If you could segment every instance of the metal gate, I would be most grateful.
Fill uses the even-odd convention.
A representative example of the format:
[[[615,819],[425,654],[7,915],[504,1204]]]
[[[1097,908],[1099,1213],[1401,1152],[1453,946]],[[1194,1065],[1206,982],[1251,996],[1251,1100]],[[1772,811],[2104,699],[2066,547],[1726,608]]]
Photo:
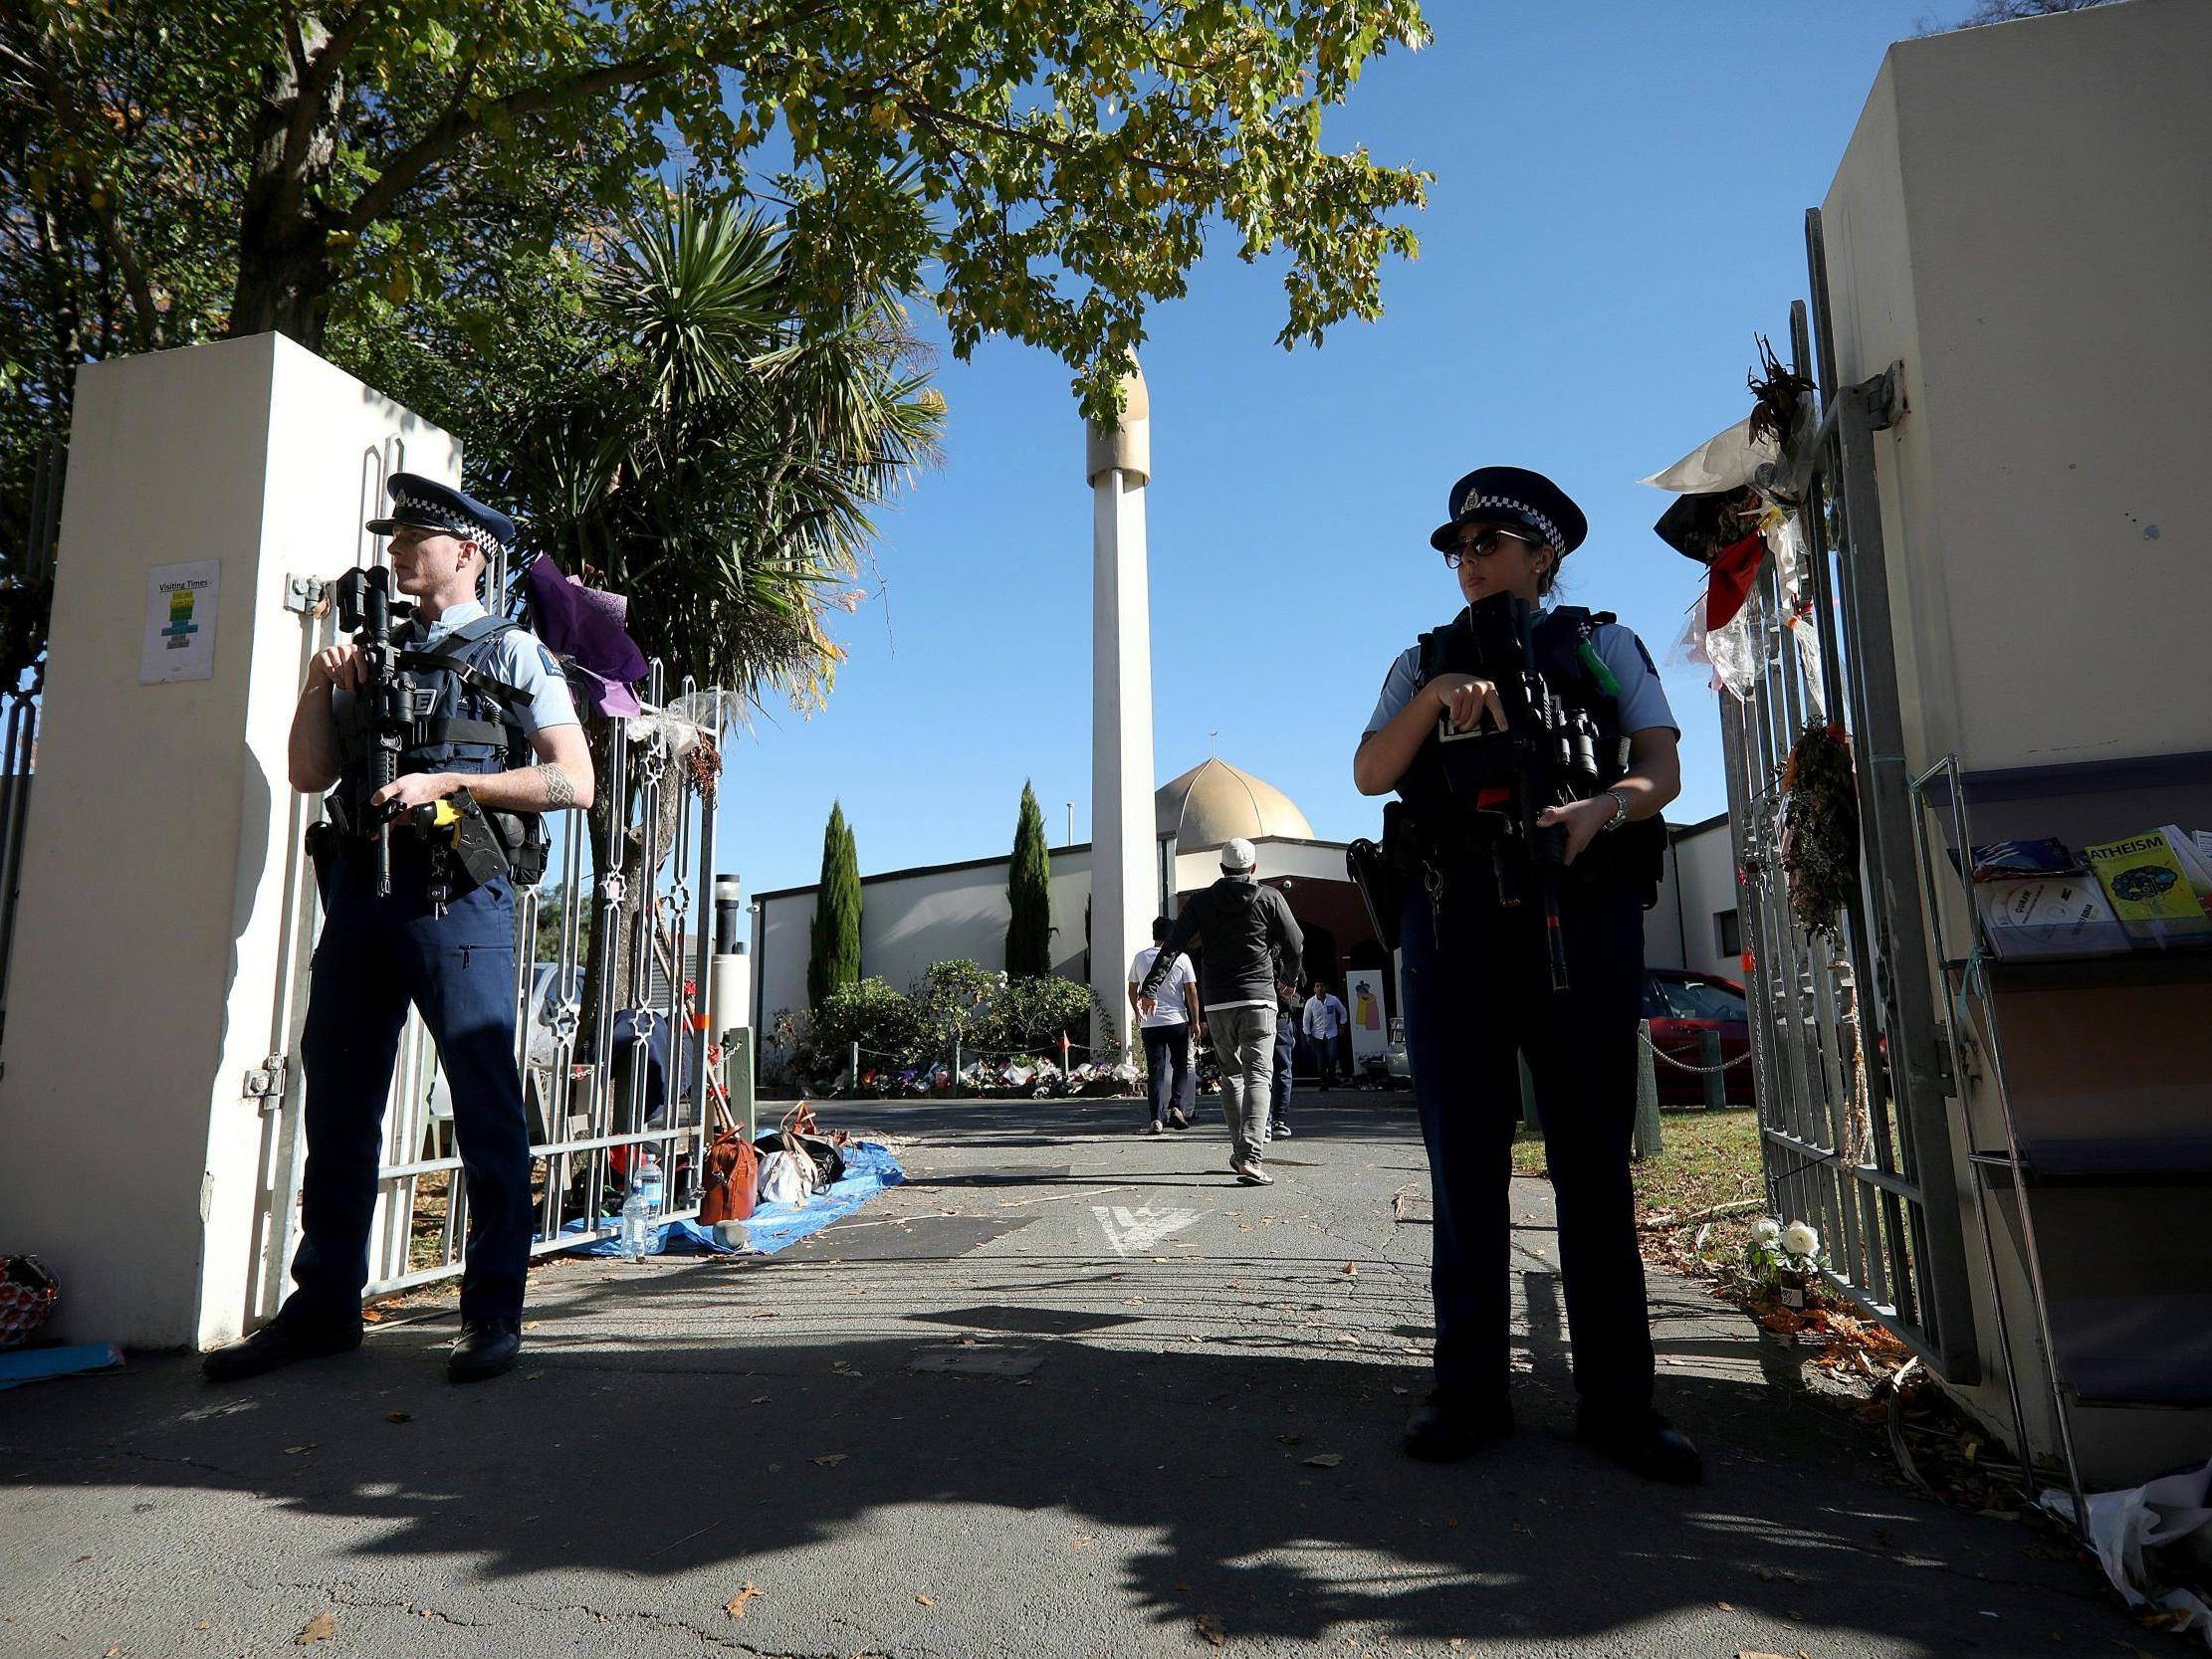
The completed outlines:
[[[665,1170],[659,1217],[693,1214],[710,1125],[703,1105],[716,1090],[705,1020],[693,1017],[708,982],[711,943],[705,918],[714,853],[716,752],[723,734],[725,698],[685,683],[665,703],[659,663],[652,664],[643,717],[615,721],[597,793],[622,870],[591,873],[582,813],[555,815],[552,862],[543,885],[517,892],[517,1054],[530,1121],[538,1229],[533,1254],[555,1252],[612,1233],[630,1159],[650,1147]],[[465,1186],[450,1105],[427,1029],[409,1012],[386,1107],[370,1244],[368,1295],[382,1294],[460,1274],[469,1230]],[[320,798],[294,794],[283,939],[269,1061],[260,1078],[271,1125],[249,1310],[263,1320],[282,1303],[299,1234],[299,1194],[304,1171],[306,1076],[298,1058],[321,907],[301,840],[322,811]],[[287,602],[302,617],[301,672],[335,631],[320,582],[302,576],[291,581]],[[381,501],[384,477],[405,464],[398,439],[363,454],[361,519]],[[356,564],[381,562],[383,541],[362,531]],[[496,593],[505,571],[496,566],[486,579]],[[585,985],[595,978],[599,995],[586,1007]]]
[[[16,665],[12,681],[0,690],[0,1032],[5,1030],[8,986],[29,796],[35,771],[45,665],[44,650],[67,459],[67,443],[57,435],[43,440],[34,464],[24,543],[19,550],[9,601],[32,609],[11,619],[10,634],[27,646],[36,641],[36,661]]]
[[[1723,741],[1750,967],[1746,975],[1763,1146],[1771,1201],[1777,1213],[1814,1222],[1829,1253],[1828,1279],[1956,1383],[1978,1381],[1980,1370],[1947,1114],[1953,1088],[1919,904],[1912,787],[1904,765],[1873,440],[1899,412],[1899,369],[1860,385],[1837,387],[1819,211],[1807,217],[1813,315],[1793,305],[1790,335],[1795,372],[1812,375],[1818,333],[1816,422],[1783,458],[1791,508],[1746,603],[1757,668],[1749,698],[1721,697]],[[1796,738],[1814,722],[1843,727],[1854,757],[1861,835],[1861,881],[1833,937],[1808,933],[1793,917],[1782,869],[1780,776]]]

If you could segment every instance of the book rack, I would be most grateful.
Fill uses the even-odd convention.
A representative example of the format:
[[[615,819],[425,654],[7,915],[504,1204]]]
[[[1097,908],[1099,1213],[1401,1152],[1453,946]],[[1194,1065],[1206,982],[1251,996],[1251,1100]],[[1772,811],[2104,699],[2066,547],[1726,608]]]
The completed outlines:
[[[2083,957],[1998,959],[1979,941],[1969,849],[1992,841],[2056,836],[2075,849],[2159,824],[2212,825],[2212,752],[1970,773],[1951,755],[1913,781],[1923,894],[1947,999],[1953,1068],[1966,1116],[1968,1158],[2001,1331],[2008,1325],[2000,1249],[2022,1268],[2060,1436],[2073,1469],[2071,1410],[2082,1406],[2182,1407],[2212,1404],[2212,1250],[2200,1238],[2206,1186],[2212,1184],[2212,1027],[2204,988],[2212,983],[2212,949],[2196,942]],[[1955,859],[1956,885],[1940,879],[1927,828],[1931,819]]]

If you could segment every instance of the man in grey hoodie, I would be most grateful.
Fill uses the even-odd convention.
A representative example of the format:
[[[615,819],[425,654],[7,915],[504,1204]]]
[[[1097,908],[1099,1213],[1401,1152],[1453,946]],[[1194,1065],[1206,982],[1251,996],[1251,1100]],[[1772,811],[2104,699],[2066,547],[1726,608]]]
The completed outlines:
[[[1139,992],[1139,1010],[1150,1013],[1158,989],[1177,953],[1203,939],[1199,995],[1221,1065],[1222,1101],[1232,1143],[1231,1171],[1246,1185],[1271,1183],[1261,1164],[1268,1139],[1279,970],[1285,983],[1297,980],[1303,945],[1303,934],[1281,894],[1256,882],[1256,853],[1249,840],[1234,837],[1221,847],[1221,878],[1184,906]]]

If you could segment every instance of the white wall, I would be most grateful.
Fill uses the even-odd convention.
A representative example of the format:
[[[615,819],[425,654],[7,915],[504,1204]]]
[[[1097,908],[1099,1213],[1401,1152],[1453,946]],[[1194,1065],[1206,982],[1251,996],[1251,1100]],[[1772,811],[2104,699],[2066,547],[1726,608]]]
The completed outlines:
[[[263,336],[87,366],[79,375],[59,556],[38,786],[30,810],[0,1105],[0,1162],[38,1175],[10,1183],[8,1247],[41,1253],[63,1281],[58,1335],[147,1347],[195,1346],[236,1336],[245,1319],[261,1193],[270,1173],[275,1117],[243,1094],[244,1075],[284,1040],[275,1016],[278,960],[300,825],[285,774],[285,738],[305,660],[303,620],[283,605],[289,573],[332,574],[352,562],[358,538],[363,451],[402,434],[413,470],[454,478],[460,456],[449,438],[288,340]],[[204,557],[222,561],[213,679],[141,686],[138,667],[149,569]]]
[[[1649,965],[1686,968],[1741,982],[1741,955],[1720,950],[1715,918],[1738,909],[1734,856],[1729,823],[1723,818],[1686,832],[1673,832],[1657,905],[1646,914],[1646,957]]]
[[[1842,379],[1857,382],[1902,358],[1909,414],[1877,442],[1906,704],[1907,758],[1917,770],[1954,748],[1971,770],[2202,749],[2212,742],[2202,682],[2202,620],[2212,612],[2212,497],[2201,486],[2212,437],[2212,331],[2205,319],[2212,209],[2212,9],[2196,0],[2138,1],[1899,44],[1886,59],[1824,207]]]
[[[862,879],[862,971],[904,990],[937,961],[967,958],[996,970],[1004,965],[1004,937],[1009,916],[1006,893],[1008,858]],[[762,896],[754,913],[753,952],[756,978],[756,1028],[767,1036],[777,1009],[804,1010],[815,889],[808,888]],[[1050,851],[1051,948],[1054,972],[1083,981],[1084,913],[1090,890],[1090,847],[1081,845]]]

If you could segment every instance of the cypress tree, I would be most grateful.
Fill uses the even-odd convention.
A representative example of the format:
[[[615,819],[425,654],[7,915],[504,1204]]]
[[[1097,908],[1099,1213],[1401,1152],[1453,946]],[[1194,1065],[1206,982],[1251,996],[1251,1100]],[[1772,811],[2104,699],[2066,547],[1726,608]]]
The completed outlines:
[[[1005,968],[1011,978],[1041,975],[1051,972],[1050,944],[1049,860],[1041,811],[1030,784],[1026,780],[1021,796],[1008,882],[1009,919],[1005,946]]]
[[[857,982],[861,975],[861,895],[855,840],[838,803],[834,803],[825,831],[821,871],[811,932],[807,981],[809,1007],[818,1007],[832,991]]]

